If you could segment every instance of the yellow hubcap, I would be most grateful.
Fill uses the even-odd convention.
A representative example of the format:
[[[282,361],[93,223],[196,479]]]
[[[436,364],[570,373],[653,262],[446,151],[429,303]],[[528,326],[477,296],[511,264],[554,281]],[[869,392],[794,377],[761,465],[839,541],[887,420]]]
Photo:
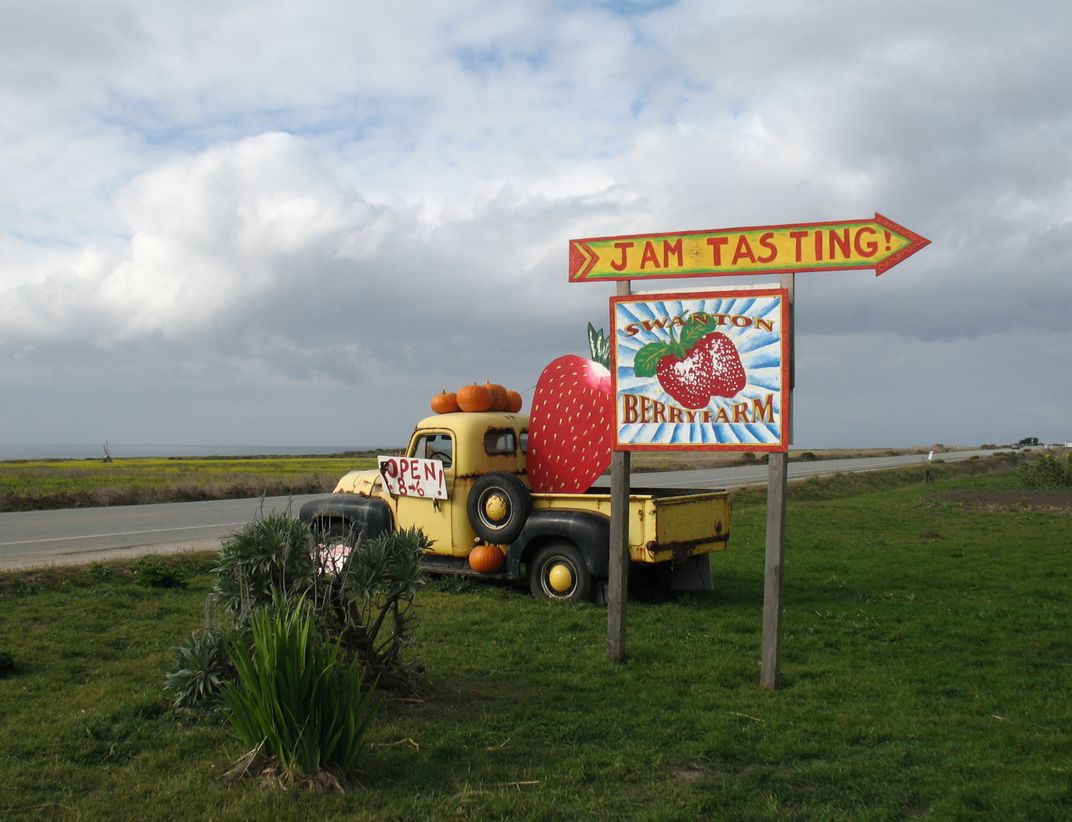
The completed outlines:
[[[568,592],[573,585],[573,575],[569,566],[563,563],[560,563],[553,566],[548,573],[548,582],[551,588],[559,594]]]
[[[485,514],[488,520],[492,522],[499,522],[506,518],[508,511],[508,501],[498,494],[493,494],[486,498],[484,505]]]

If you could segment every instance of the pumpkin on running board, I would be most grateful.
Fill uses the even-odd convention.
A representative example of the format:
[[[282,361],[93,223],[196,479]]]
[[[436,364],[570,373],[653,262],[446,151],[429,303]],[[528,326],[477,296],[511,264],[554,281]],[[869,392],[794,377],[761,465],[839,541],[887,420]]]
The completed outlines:
[[[492,545],[481,545],[474,548],[468,555],[468,561],[471,568],[478,573],[495,573],[502,569],[506,558],[500,548]]]

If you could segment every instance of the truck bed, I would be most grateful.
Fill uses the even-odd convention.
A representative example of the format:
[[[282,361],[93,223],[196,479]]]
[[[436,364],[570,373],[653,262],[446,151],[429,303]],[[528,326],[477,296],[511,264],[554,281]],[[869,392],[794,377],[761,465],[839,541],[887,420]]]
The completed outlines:
[[[728,493],[724,490],[697,492],[691,489],[633,488],[629,496],[628,539],[631,560],[641,563],[651,563],[682,560],[691,556],[723,550],[728,542],[730,507]],[[532,493],[532,510],[571,510],[597,512],[609,517],[611,512],[611,495],[600,489],[577,494]]]

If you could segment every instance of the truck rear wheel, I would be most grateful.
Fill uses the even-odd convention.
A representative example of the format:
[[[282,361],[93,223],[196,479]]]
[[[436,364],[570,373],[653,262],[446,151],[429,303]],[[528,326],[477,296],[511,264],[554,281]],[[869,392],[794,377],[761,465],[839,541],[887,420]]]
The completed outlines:
[[[509,544],[519,536],[525,524],[530,508],[530,496],[528,490],[518,477],[504,472],[493,472],[480,477],[474,484],[467,501],[467,512],[475,533],[486,542],[496,544]]]
[[[567,542],[557,542],[546,546],[539,551],[529,566],[530,590],[535,597],[570,602],[578,602],[587,599],[591,583],[591,577],[580,552],[575,546]]]

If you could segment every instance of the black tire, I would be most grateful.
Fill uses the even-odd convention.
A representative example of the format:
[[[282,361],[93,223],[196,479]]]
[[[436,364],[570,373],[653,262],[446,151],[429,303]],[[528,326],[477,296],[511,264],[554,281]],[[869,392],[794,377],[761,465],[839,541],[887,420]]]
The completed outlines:
[[[546,546],[539,551],[529,566],[530,590],[535,597],[567,602],[580,602],[587,599],[591,585],[591,576],[578,549],[573,544],[566,542],[556,542]]]
[[[475,482],[467,501],[468,517],[475,533],[486,542],[494,544],[509,544],[519,536],[529,515],[531,502],[529,491],[518,477],[508,473],[497,472],[484,475]]]
[[[608,580],[594,579],[591,584],[590,597],[590,601],[594,604],[601,607],[608,607],[609,599]]]

